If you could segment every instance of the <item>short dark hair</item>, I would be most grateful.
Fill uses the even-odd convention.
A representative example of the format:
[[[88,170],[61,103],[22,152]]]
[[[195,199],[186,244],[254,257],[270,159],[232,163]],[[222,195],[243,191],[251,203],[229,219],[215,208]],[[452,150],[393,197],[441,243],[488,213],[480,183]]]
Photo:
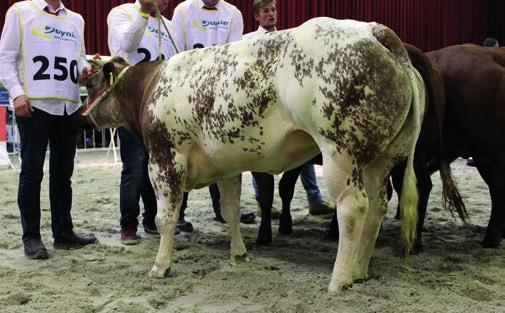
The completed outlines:
[[[487,37],[483,43],[483,46],[488,47],[499,47],[499,43],[498,42],[495,38],[489,37],[488,38]]]
[[[268,4],[273,2],[275,6],[276,2],[276,0],[254,0],[253,3],[253,10],[254,14],[258,14],[263,7]]]

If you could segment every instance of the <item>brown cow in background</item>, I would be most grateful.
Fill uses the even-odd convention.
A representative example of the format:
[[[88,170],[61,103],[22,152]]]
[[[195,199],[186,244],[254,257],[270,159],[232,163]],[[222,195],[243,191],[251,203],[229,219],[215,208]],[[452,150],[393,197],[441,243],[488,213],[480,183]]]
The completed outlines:
[[[505,226],[505,49],[497,48],[483,47],[471,44],[454,46],[427,53],[431,62],[444,79],[446,96],[446,113],[444,123],[444,138],[451,160],[461,156],[465,157],[472,156],[480,174],[489,187],[492,203],[492,209],[491,216],[483,243],[483,247],[497,247],[501,241]],[[438,168],[435,162],[431,167],[432,172]]]

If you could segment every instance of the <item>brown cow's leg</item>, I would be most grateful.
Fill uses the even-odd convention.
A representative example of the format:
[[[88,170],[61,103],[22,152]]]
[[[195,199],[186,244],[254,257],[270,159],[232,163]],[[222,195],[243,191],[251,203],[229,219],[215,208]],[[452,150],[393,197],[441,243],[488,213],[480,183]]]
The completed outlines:
[[[401,192],[404,174],[406,164],[406,160],[398,165],[392,170],[391,175],[391,179],[394,191],[396,191],[398,198],[398,200],[401,196]],[[400,207],[399,202],[396,209],[396,212],[395,219],[400,220],[401,213],[400,211]]]
[[[417,185],[419,196],[419,201],[417,210],[418,214],[417,226],[416,235],[412,252],[415,253],[421,252],[423,248],[422,237],[422,233],[424,225],[427,209],[429,198],[432,188],[432,183],[430,175],[426,166],[426,158],[420,156],[416,157],[418,158],[415,162],[414,166],[416,171]]]
[[[484,239],[482,243],[483,247],[488,248],[497,248],[502,238],[502,233],[505,225],[505,212],[504,208],[505,204],[505,182],[503,172],[498,164],[486,159],[481,156],[474,156],[475,163],[480,174],[489,187],[492,203],[492,208],[491,215]]]
[[[290,205],[293,197],[295,186],[301,170],[301,166],[296,168],[285,172],[284,173],[279,183],[279,194],[282,200],[282,211],[279,222],[279,233],[286,235],[293,233],[292,226],[292,219],[290,211]]]
[[[258,233],[257,243],[262,245],[266,245],[272,242],[271,218],[271,210],[273,201],[274,191],[274,176],[267,173],[251,172],[256,182],[259,192],[259,198],[256,200],[260,203],[261,211],[261,220],[260,227]]]
[[[218,187],[220,191],[221,195],[220,201],[221,205],[221,214],[229,226],[229,228],[231,239],[230,246],[231,260],[233,264],[241,263],[241,262],[250,260],[249,259],[246,248],[240,231],[240,204],[241,182],[241,175],[234,178],[226,180],[222,180],[218,182]]]
[[[333,241],[336,241],[339,237],[339,232],[338,223],[337,212],[338,208],[337,208],[334,213],[332,218],[330,226],[328,231],[327,238]]]

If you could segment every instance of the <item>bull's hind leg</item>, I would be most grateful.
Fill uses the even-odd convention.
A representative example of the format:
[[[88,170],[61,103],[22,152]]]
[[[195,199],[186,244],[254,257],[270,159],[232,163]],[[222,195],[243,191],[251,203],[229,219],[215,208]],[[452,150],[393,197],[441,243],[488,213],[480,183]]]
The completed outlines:
[[[365,172],[363,177],[367,194],[369,197],[369,207],[365,219],[363,230],[361,234],[361,239],[359,243],[357,255],[357,265],[354,269],[353,276],[353,281],[362,281],[368,279],[368,270],[369,264],[384,216],[387,212],[387,189],[386,180],[384,176],[384,171],[376,170],[368,168]]]
[[[160,243],[154,266],[148,276],[155,278],[163,278],[167,276],[170,270],[172,259],[176,226],[183,197],[182,189],[178,186],[169,186],[165,181],[163,175],[159,170],[154,170],[151,165],[148,172],[157,197],[157,214],[155,219],[157,228],[160,234]]]
[[[230,246],[231,260],[233,264],[236,264],[244,261],[248,261],[249,259],[247,252],[240,230],[240,204],[241,182],[241,176],[236,177],[228,180],[223,180],[218,182],[218,186],[221,194],[221,212],[223,217],[229,226],[231,241]]]
[[[327,184],[330,198],[337,203],[338,210],[337,210],[340,233],[337,256],[331,280],[329,286],[329,293],[338,293],[352,285],[354,268],[357,261],[357,250],[363,227],[364,220],[368,207],[368,199],[363,184],[361,174],[352,158],[329,153],[323,153],[323,167],[325,180]]]

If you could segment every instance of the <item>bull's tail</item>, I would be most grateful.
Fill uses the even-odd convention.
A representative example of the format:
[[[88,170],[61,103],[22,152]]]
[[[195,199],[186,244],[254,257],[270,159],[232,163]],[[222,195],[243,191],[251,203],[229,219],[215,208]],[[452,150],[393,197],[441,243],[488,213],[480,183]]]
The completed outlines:
[[[412,93],[412,105],[406,122],[412,126],[415,137],[411,142],[410,149],[405,170],[400,201],[401,217],[401,226],[406,254],[410,253],[415,239],[418,215],[417,210],[419,199],[417,187],[417,183],[414,168],[414,156],[417,139],[419,136],[421,128],[421,101],[423,96],[419,88],[419,83],[422,79],[412,65],[407,52],[404,47],[402,42],[398,36],[390,29],[382,25],[371,23],[371,29],[372,33],[377,40],[386,48],[391,51],[398,61],[404,68],[409,77]]]
[[[444,83],[442,77],[433,68],[429,60],[423,52],[414,46],[405,44],[411,60],[415,68],[420,72],[425,84],[427,88],[428,106],[426,112],[430,111],[429,116],[433,120],[427,121],[432,124],[428,126],[436,131],[436,141],[438,158],[440,161],[440,167],[439,171],[443,187],[443,202],[444,208],[452,212],[456,211],[464,223],[467,221],[468,215],[463,201],[452,175],[449,158],[443,137],[442,129],[442,125],[445,112],[445,96]]]

